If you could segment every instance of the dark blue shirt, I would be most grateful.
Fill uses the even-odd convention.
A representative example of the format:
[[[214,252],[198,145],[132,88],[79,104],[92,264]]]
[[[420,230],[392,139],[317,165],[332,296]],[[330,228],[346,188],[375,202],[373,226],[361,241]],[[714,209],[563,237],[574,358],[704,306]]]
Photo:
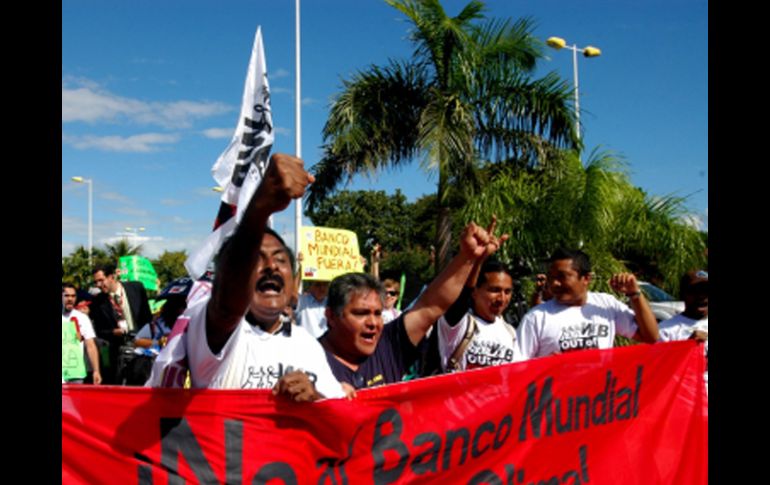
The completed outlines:
[[[384,326],[374,353],[361,362],[357,371],[352,370],[340,362],[327,349],[326,354],[327,360],[336,379],[341,382],[347,382],[357,389],[372,387],[401,381],[419,357],[418,348],[410,341],[405,328],[404,321],[405,312],[397,318]]]

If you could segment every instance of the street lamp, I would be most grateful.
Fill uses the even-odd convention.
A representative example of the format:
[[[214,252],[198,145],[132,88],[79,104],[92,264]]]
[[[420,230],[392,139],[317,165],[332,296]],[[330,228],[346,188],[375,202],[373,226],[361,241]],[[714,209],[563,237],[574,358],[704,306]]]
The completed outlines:
[[[583,48],[578,48],[576,44],[569,46],[563,38],[557,37],[551,37],[546,40],[547,45],[557,50],[564,48],[572,50],[573,54],[574,93],[575,103],[575,113],[578,138],[581,138],[580,133],[580,126],[579,119],[580,115],[579,106],[578,81],[577,52],[582,52],[584,57],[597,57],[601,55],[601,49],[591,46],[587,46]]]
[[[80,176],[75,176],[70,179],[78,183],[84,183],[88,185],[88,244],[89,264],[89,268],[92,269],[93,268],[92,253],[92,249],[93,243],[92,239],[93,235],[92,210],[92,194],[93,180],[84,178]]]
[[[133,228],[135,227],[124,227],[125,231],[134,238],[136,244],[137,242],[138,244],[139,237],[138,233],[141,232],[146,231],[144,227]]]

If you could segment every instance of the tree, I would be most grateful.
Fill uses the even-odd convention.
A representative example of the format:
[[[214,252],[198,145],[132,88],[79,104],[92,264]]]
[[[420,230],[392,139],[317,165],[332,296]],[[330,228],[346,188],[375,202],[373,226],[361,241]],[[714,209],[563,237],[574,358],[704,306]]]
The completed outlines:
[[[579,148],[580,144],[575,128],[569,86],[554,73],[536,81],[529,78],[538,58],[542,57],[542,45],[532,34],[532,21],[486,20],[483,15],[484,3],[471,0],[456,17],[448,17],[438,0],[387,0],[389,4],[404,14],[412,24],[411,40],[416,44],[412,59],[400,62],[392,61],[386,66],[372,66],[347,81],[333,105],[324,129],[325,155],[314,168],[316,182],[311,186],[307,204],[308,208],[316,207],[347,176],[402,165],[421,157],[423,169],[438,171],[436,239],[437,267],[443,267],[448,262],[451,236],[450,208],[461,208],[470,193],[479,188],[476,170],[481,159],[496,161],[514,160],[521,166],[537,165],[553,147]]]
[[[629,182],[625,161],[611,153],[594,150],[583,165],[575,152],[565,151],[551,157],[545,166],[524,170],[504,165],[486,167],[484,187],[459,216],[462,221],[488,222],[492,214],[498,214],[498,230],[511,236],[498,253],[502,260],[517,263],[532,272],[545,270],[543,262],[558,247],[581,248],[591,256],[595,276],[593,290],[609,291],[607,280],[615,272],[632,270],[649,278],[655,277],[661,286],[672,292],[678,291],[678,278],[688,269],[702,265],[705,261],[705,246],[702,235],[693,227],[682,220],[686,199],[674,196],[650,197]]]
[[[411,204],[407,202],[405,197],[398,189],[394,195],[386,195],[384,191],[342,191],[324,199],[318,206],[307,213],[314,225],[351,230],[357,234],[360,253],[369,259],[374,242],[380,244],[383,251],[380,267],[380,277],[399,280],[402,274],[406,275],[405,301],[408,301],[418,294],[423,284],[431,280],[433,276],[431,261],[431,244],[429,239],[425,237],[426,228],[431,228],[435,222],[435,196],[426,196]]]
[[[72,284],[81,289],[86,289],[90,287],[92,280],[92,273],[89,264],[89,258],[88,251],[83,245],[76,247],[71,254],[62,258],[62,282],[67,282]],[[101,264],[105,261],[107,257],[105,252],[98,248],[93,248],[92,253],[92,257],[94,265]]]
[[[410,207],[402,193],[398,189],[394,195],[389,196],[383,191],[342,191],[323,200],[307,213],[314,225],[346,229],[354,231],[357,235],[360,253],[366,257],[370,255],[373,243],[377,243],[390,250],[403,250],[411,247],[412,233]]]
[[[187,276],[188,274],[184,264],[187,258],[187,254],[185,250],[179,251],[171,251],[165,250],[158,258],[151,261],[160,282],[159,290],[161,289],[176,278]]]
[[[112,244],[106,244],[105,246],[107,255],[111,263],[117,264],[121,256],[140,255],[143,249],[142,245],[132,246],[125,237]]]

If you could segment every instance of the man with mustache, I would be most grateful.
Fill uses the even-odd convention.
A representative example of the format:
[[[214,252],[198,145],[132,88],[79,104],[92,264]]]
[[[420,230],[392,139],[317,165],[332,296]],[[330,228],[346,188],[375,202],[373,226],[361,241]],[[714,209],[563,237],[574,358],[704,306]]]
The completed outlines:
[[[551,299],[531,309],[524,317],[518,329],[519,344],[523,359],[546,356],[569,351],[613,348],[616,333],[642,342],[653,343],[658,340],[658,327],[657,322],[644,296],[640,291],[635,275],[628,273],[620,273],[613,275],[609,282],[612,289],[628,297],[630,307],[609,294],[587,291],[592,279],[591,263],[587,254],[582,251],[558,249],[550,258],[550,265],[547,275],[547,285],[552,295]]]
[[[288,155],[274,154],[262,181],[252,197],[239,225],[220,250],[216,260],[216,271],[210,295],[188,308],[180,319],[187,320],[187,351],[192,388],[208,388],[273,389],[274,394],[283,395],[295,401],[313,401],[326,397],[343,397],[343,390],[332,374],[321,347],[311,335],[282,315],[294,292],[294,262],[292,254],[278,234],[266,227],[270,214],[286,209],[292,199],[302,197],[307,186],[314,181],[314,177],[304,170],[302,160]],[[179,332],[183,328],[178,320],[173,332]]]
[[[362,273],[351,273],[337,277],[330,283],[326,313],[328,330],[319,340],[326,351],[327,359],[337,379],[358,389],[399,382],[419,357],[418,345],[436,320],[442,315],[457,298],[475,263],[487,250],[488,246],[495,248],[499,246],[498,239],[481,227],[471,222],[464,230],[460,238],[460,251],[438,277],[431,283],[412,308],[387,325],[383,325],[382,312],[385,296],[382,284],[370,275]]]

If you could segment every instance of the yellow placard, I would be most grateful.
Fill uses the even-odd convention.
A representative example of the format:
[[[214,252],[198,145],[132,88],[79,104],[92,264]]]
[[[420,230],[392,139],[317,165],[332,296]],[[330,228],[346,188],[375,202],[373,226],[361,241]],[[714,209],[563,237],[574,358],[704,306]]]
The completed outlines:
[[[303,256],[302,267],[302,280],[311,280],[330,281],[337,276],[348,273],[363,271],[363,262],[359,252],[357,237],[355,232],[347,230],[315,226],[302,226],[300,233],[300,250]]]

